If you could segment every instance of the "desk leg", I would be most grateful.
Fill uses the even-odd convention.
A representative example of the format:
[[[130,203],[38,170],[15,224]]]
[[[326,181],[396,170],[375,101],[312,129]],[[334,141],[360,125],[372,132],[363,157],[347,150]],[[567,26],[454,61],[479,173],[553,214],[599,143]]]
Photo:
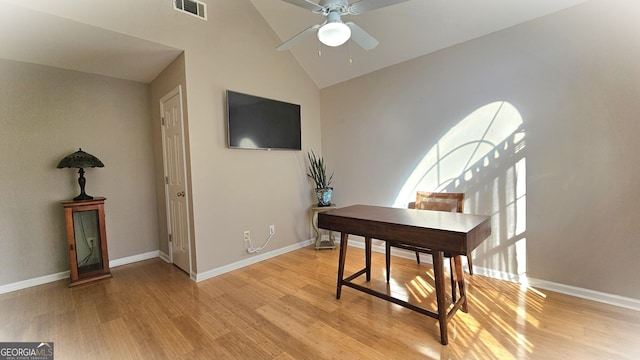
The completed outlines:
[[[388,284],[390,280],[390,263],[391,257],[390,259],[391,253],[391,247],[389,242],[385,240],[385,258],[386,264],[385,262],[386,268],[386,280]]]
[[[344,269],[346,254],[348,239],[348,234],[343,232],[341,234],[340,251],[338,269],[337,289],[336,294],[336,299],[340,299],[341,294],[342,280],[343,282]]]
[[[440,330],[441,342],[444,346],[448,344],[447,319],[447,306],[445,300],[445,284],[443,264],[444,260],[443,251],[433,251],[433,264],[435,283],[438,313],[438,318]]]
[[[460,295],[460,298],[463,299],[462,311],[466,313],[468,312],[468,302],[466,294],[466,287],[464,278],[464,274],[461,263],[461,256],[456,256],[452,258],[455,265],[456,280]]]
[[[366,276],[366,281],[370,281],[371,277],[371,266],[372,244],[372,240],[370,237],[366,237],[365,240],[365,252],[366,260],[365,258]]]

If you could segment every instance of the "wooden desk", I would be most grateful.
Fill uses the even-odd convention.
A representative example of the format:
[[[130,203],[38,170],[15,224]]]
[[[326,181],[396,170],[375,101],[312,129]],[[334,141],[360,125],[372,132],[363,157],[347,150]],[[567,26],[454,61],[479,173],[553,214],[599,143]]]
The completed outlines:
[[[318,217],[318,228],[341,232],[341,237],[336,298],[340,299],[342,284],[408,308],[433,318],[438,319],[442,345],[448,344],[447,323],[459,308],[467,313],[467,299],[460,255],[468,255],[491,234],[490,217],[457,213],[395,208],[361,205],[356,205],[320,213]],[[437,305],[437,312],[414,305],[402,300],[352,282],[356,278],[364,274],[369,282],[371,275],[371,238],[393,242],[397,242],[425,247],[433,249],[433,264]],[[344,279],[344,268],[349,234],[363,236],[365,240],[365,268],[349,276]],[[445,301],[445,283],[443,259],[445,252],[454,257],[456,280],[460,294],[459,299],[448,308]]]

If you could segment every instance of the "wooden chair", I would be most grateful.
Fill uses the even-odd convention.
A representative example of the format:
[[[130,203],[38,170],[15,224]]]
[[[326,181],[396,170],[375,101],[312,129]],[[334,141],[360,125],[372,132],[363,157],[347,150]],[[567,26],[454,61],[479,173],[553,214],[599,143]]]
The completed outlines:
[[[464,213],[464,203],[465,197],[464,193],[444,193],[422,192],[417,192],[416,199],[416,204],[413,205],[417,209],[455,212]],[[473,266],[471,257],[467,257],[469,274],[473,276]],[[419,252],[416,252],[416,257],[418,264],[420,263]]]
[[[464,193],[446,193],[424,192],[419,191],[416,195],[416,201],[409,203],[408,207],[423,210],[455,212],[463,213],[464,209]],[[417,263],[420,264],[420,253],[432,254],[431,249],[397,243],[386,242],[386,269],[387,283],[390,279],[390,259],[391,247],[401,248],[406,250],[415,251]],[[451,275],[452,297],[455,302],[456,298],[455,285],[455,279],[453,273],[454,269],[453,258],[445,254],[450,260]],[[472,261],[470,257],[467,257],[469,269],[469,272],[472,276]]]

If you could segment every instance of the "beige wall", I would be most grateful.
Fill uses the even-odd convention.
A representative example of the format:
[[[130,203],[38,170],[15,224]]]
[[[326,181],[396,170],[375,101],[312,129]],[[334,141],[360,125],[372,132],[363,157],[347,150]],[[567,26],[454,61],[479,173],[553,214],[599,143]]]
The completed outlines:
[[[113,260],[157,250],[157,221],[153,158],[150,127],[149,86],[140,83],[19,62],[0,60],[0,125],[1,130],[0,161],[2,168],[0,175],[0,243],[2,247],[2,260],[0,264],[0,284],[6,284],[65,271],[69,269],[64,217],[60,201],[71,199],[79,194],[77,169],[56,169],[57,163],[65,156],[81,148],[102,160],[105,168],[86,169],[86,192],[90,195],[107,197],[105,205],[109,258]]]
[[[335,199],[340,204],[363,203],[401,206],[411,197],[397,198],[412,173],[436,144],[443,150],[459,146],[452,154],[463,154],[460,160],[440,154],[440,165],[462,164],[459,182],[443,188],[465,191],[468,197],[467,212],[493,215],[493,236],[475,254],[475,263],[494,275],[520,274],[547,281],[640,299],[640,286],[625,275],[640,273],[640,223],[637,219],[640,209],[636,189],[640,181],[639,153],[640,111],[640,33],[637,28],[640,6],[631,1],[594,1],[371,74],[321,91],[323,149],[327,162],[336,168]],[[475,111],[497,101],[507,102],[518,111],[507,118],[521,119],[525,148],[514,148],[513,135],[504,143],[493,142],[493,150],[475,166],[463,162],[470,157],[466,141],[496,137],[495,129],[486,134],[490,118]],[[419,189],[436,190],[439,183],[432,176],[439,169],[431,168]],[[442,181],[448,178],[444,167]],[[502,114],[494,120],[505,121]],[[477,115],[464,122],[471,113]]]
[[[276,250],[311,238],[308,211],[313,199],[312,188],[305,175],[305,153],[309,149],[321,150],[319,90],[298,64],[290,53],[273,51],[280,42],[249,0],[221,0],[209,5],[208,22],[175,12],[170,1],[160,5],[157,0],[126,1],[122,0],[74,2],[65,0],[54,4],[48,1],[10,1],[10,2],[62,17],[184,50],[184,66],[186,73],[189,153],[191,157],[192,200],[197,272],[201,273],[255,257],[247,253],[242,231],[250,229],[254,244],[259,245],[267,238],[269,224],[276,225],[276,234],[265,251]],[[302,151],[252,151],[227,149],[225,131],[225,93],[227,89],[248,93],[302,105]],[[56,269],[65,270],[61,263]],[[152,182],[154,194],[156,182]],[[155,206],[151,212],[156,215]]]
[[[640,169],[634,165],[639,148],[633,136],[638,132],[639,41],[635,21],[639,17],[637,5],[625,0],[598,0],[319,91],[290,54],[272,51],[280,42],[248,0],[220,0],[210,7],[208,22],[175,13],[169,4],[162,8],[155,0],[128,1],[17,1],[13,3],[184,50],[184,64],[187,89],[193,208],[198,274],[250,258],[241,237],[244,230],[251,230],[255,243],[266,237],[269,224],[275,224],[277,233],[269,249],[278,249],[310,238],[307,209],[312,202],[311,187],[304,175],[304,155],[307,149],[322,149],[330,168],[335,169],[335,199],[339,204],[362,203],[397,205],[407,201],[405,184],[420,163],[433,163],[431,149],[478,143],[486,134],[488,113],[478,114],[485,105],[502,102],[515,109],[510,118],[523,122],[518,134],[503,134],[504,141],[491,144],[501,146],[446,187],[468,192],[467,211],[493,215],[494,235],[475,254],[476,264],[497,275],[524,274],[543,280],[640,299],[640,289],[620,274],[637,274],[640,229],[636,219],[640,206],[631,194],[639,181]],[[303,119],[303,152],[245,151],[226,149],[224,121],[224,90],[229,89],[301,104]],[[34,237],[29,246],[17,241],[26,222],[14,216],[17,205],[3,205],[2,244],[12,243],[5,283],[66,269],[63,251],[49,241],[46,254],[59,251],[57,260],[47,261],[41,272],[30,271],[25,255],[43,244]],[[43,176],[21,176],[25,170],[13,164],[15,179],[2,182],[20,190],[6,204],[17,204],[17,199],[36,199],[29,192]],[[48,221],[30,204],[28,217],[38,219],[39,236],[61,230],[61,222]],[[89,191],[102,191],[104,178],[95,178],[107,168],[89,172]],[[108,154],[107,142],[115,149],[113,137],[100,137],[95,155]],[[46,191],[52,213],[59,198],[73,195],[71,190],[63,194]],[[447,185],[445,179],[425,178],[418,186]],[[144,204],[156,215],[155,196]],[[122,217],[133,218],[138,212],[127,209]],[[26,125],[20,128],[20,136],[32,132]],[[514,148],[514,139],[521,145],[524,130],[524,148]],[[72,176],[67,177],[67,188],[74,186]],[[475,160],[464,145],[462,153]],[[42,160],[35,151],[28,158]],[[39,87],[29,85],[29,91],[41,91]],[[467,167],[462,156],[456,163]],[[470,136],[469,143],[455,143]],[[51,157],[64,156],[71,148]],[[155,195],[153,178],[148,182]]]

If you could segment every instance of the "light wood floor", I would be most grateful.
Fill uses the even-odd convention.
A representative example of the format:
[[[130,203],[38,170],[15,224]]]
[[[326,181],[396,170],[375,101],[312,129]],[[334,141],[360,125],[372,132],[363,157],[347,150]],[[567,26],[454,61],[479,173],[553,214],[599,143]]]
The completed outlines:
[[[470,313],[459,312],[450,324],[450,343],[446,347],[439,344],[438,321],[349,288],[343,288],[341,300],[334,299],[338,251],[304,248],[197,284],[188,279],[186,274],[158,259],[150,260],[112,269],[113,278],[72,288],[61,281],[0,295],[0,341],[54,341],[56,360],[69,359],[502,359],[638,359],[640,354],[640,313],[542,290],[521,289],[519,285],[474,275],[468,279]],[[394,257],[389,291],[424,306],[435,306],[431,265]],[[383,255],[374,253],[371,287],[385,290]],[[346,272],[358,271],[363,265],[363,250],[349,247]]]

